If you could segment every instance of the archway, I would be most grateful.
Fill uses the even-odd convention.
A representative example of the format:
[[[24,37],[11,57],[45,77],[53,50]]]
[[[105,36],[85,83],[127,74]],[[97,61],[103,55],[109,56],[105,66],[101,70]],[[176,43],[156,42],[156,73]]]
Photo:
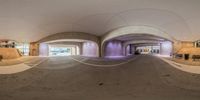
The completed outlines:
[[[156,28],[148,26],[129,26],[127,27],[123,27],[110,32],[102,38],[101,49],[102,56],[116,56],[114,55],[107,55],[108,48],[111,48],[107,45],[109,44],[113,44],[114,43],[120,45],[121,45],[121,47],[117,46],[112,46],[112,48],[115,48],[119,50],[117,56],[122,56],[126,55],[125,49],[128,44],[130,44],[131,41],[140,42],[142,41],[148,43],[150,39],[151,40],[155,42],[163,42],[162,46],[163,45],[166,43],[163,41],[168,41],[172,43],[177,40],[175,40],[175,39],[166,33]]]
[[[43,56],[47,56],[51,55],[50,50],[51,47],[56,49],[57,48],[63,49],[65,52],[70,51],[71,53],[71,55],[80,55],[87,56],[98,57],[99,55],[99,44],[100,42],[98,37],[87,33],[75,32],[67,32],[63,33],[59,33],[45,37],[46,38],[41,39],[37,42],[34,44],[38,44],[38,55]],[[68,51],[67,49],[68,47]],[[65,49],[67,50],[64,50]]]

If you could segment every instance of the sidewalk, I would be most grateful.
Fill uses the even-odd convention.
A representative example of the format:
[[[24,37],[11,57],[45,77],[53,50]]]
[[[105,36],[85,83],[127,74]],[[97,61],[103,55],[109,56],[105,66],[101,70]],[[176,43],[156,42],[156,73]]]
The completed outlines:
[[[12,65],[0,67],[0,74],[12,74],[24,71],[29,69],[33,67],[31,67],[29,66],[22,63],[23,64]]]
[[[184,64],[178,63],[174,61],[168,59],[164,57],[158,56],[158,57],[172,66],[180,70],[187,72],[196,74],[200,74],[200,66],[184,65],[186,64]]]
[[[42,58],[34,57],[26,56],[28,57],[22,57],[17,59],[9,60],[5,60],[0,63],[0,74],[12,74],[22,72],[29,69],[34,67],[46,61],[47,60],[46,58]]]

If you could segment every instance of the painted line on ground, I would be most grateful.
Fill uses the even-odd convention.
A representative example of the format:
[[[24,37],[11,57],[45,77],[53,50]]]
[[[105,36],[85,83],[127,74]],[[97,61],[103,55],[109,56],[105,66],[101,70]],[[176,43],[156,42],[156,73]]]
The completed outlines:
[[[76,59],[72,57],[70,57],[72,60],[73,58],[73,60],[86,65],[98,67],[113,67],[123,65],[128,63],[136,59],[138,57],[135,57],[131,59],[130,59],[127,61],[117,64],[105,65],[95,64],[83,62]]]
[[[37,66],[48,60],[48,58],[46,58],[37,63],[32,66],[33,67]]]

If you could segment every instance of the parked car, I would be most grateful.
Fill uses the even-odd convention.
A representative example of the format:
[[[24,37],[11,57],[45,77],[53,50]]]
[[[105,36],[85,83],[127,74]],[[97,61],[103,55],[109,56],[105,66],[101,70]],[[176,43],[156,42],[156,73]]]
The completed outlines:
[[[135,55],[139,55],[140,53],[137,49],[135,52]]]

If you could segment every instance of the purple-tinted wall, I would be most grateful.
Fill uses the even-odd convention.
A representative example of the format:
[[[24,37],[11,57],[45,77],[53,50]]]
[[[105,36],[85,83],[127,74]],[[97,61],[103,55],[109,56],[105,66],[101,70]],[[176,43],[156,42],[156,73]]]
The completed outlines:
[[[136,47],[135,46],[131,44],[131,54],[134,55],[136,50]]]
[[[121,41],[113,40],[115,41],[110,41],[105,44],[105,56],[123,56],[123,49],[122,42]]]
[[[97,57],[98,55],[98,47],[95,43],[91,42],[84,42],[82,46],[82,51],[83,49],[82,54],[84,56],[88,56]]]
[[[160,54],[163,55],[170,56],[172,53],[172,48],[173,50],[172,43],[173,42],[165,41],[167,42],[162,42],[160,46]]]
[[[43,43],[41,43],[39,49],[39,55],[42,56],[49,56],[49,48],[47,44]]]
[[[131,46],[129,44],[126,48],[126,56],[131,54]]]

